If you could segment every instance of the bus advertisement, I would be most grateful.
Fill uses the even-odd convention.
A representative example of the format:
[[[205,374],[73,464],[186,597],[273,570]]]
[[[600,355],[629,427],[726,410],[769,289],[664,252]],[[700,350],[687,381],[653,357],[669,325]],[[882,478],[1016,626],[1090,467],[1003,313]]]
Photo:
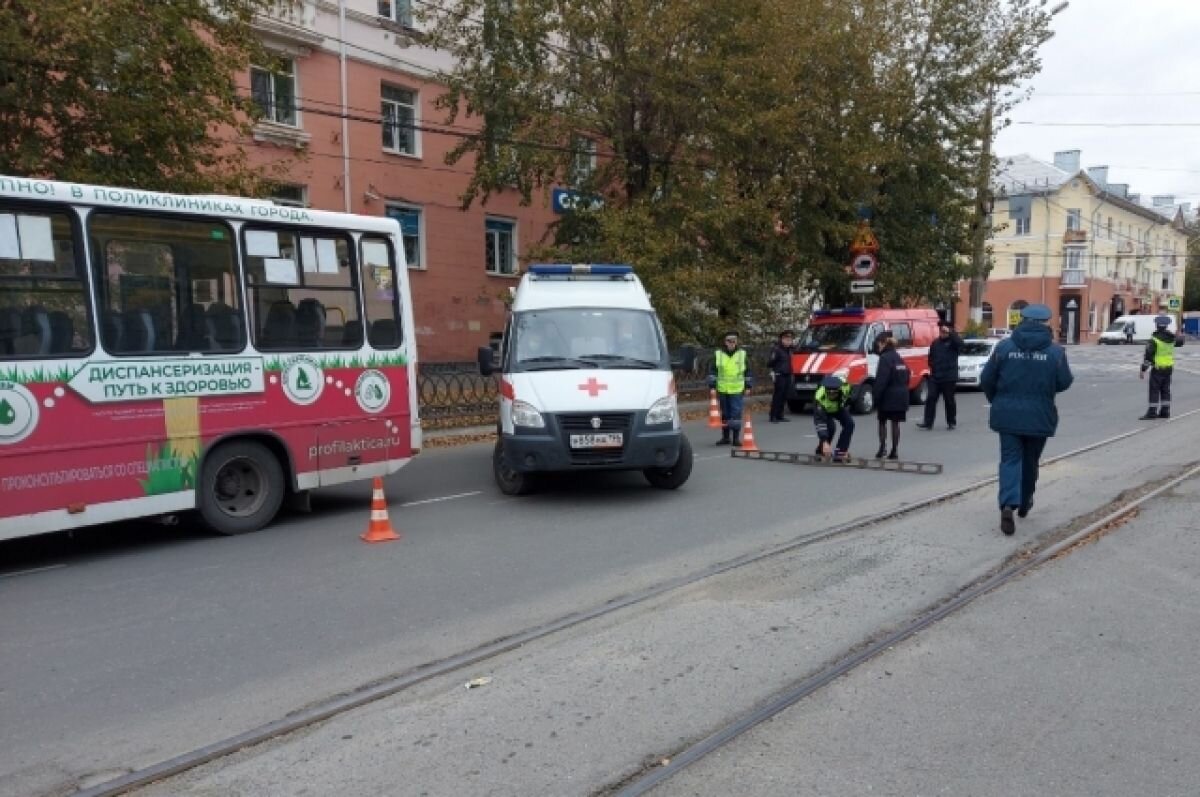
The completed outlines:
[[[115,521],[195,510],[215,532],[230,534],[257,530],[271,521],[285,498],[316,488],[394,473],[421,448],[411,296],[399,227],[396,220],[279,206],[267,201],[218,196],[190,196],[0,176],[0,540]]]

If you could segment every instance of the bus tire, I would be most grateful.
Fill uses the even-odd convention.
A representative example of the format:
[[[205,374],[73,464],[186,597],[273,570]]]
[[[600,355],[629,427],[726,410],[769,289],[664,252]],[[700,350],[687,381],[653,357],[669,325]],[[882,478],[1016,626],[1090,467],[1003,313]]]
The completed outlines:
[[[533,473],[517,471],[509,462],[505,454],[502,440],[497,440],[493,454],[493,467],[494,477],[498,487],[504,495],[517,496],[528,494],[535,488],[535,477]]]
[[[689,441],[686,436],[681,436],[679,454],[675,464],[669,467],[644,469],[643,474],[649,484],[656,488],[670,490],[676,489],[684,484],[690,476],[693,465],[693,451]]]
[[[247,439],[220,444],[205,457],[198,486],[198,509],[206,525],[220,535],[234,535],[257,531],[272,521],[281,507],[286,491],[283,469],[275,455],[264,445]]]

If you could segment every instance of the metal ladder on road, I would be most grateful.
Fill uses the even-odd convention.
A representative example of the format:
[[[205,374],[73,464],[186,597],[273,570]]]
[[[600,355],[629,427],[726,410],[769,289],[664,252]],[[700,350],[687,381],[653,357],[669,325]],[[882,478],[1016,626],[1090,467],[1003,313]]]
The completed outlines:
[[[909,473],[924,475],[937,475],[943,473],[943,465],[939,463],[917,462],[897,460],[856,458],[835,462],[829,457],[794,452],[748,451],[733,448],[730,455],[734,458],[757,460],[789,464],[808,465],[841,468],[852,468]]]

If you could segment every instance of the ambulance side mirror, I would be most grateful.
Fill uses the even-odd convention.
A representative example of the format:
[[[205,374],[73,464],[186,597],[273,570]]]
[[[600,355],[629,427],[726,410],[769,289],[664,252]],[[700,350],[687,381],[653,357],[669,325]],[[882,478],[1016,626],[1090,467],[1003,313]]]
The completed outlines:
[[[695,370],[697,355],[695,347],[689,345],[681,348],[679,355],[679,359],[672,361],[672,368],[682,372],[689,373]]]
[[[477,356],[479,371],[482,376],[490,376],[495,372],[494,355],[493,347],[479,347]]]

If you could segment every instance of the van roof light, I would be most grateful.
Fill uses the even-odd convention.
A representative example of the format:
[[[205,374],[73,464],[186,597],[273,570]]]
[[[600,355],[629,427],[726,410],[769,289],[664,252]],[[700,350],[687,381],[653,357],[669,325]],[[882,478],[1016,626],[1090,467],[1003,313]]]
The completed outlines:
[[[596,277],[627,277],[633,274],[633,266],[618,264],[535,264],[528,267],[528,273],[536,277],[562,277],[575,278],[591,276]]]
[[[865,316],[865,309],[860,307],[853,307],[849,308],[844,308],[824,309],[815,311],[814,316],[824,318],[839,316],[849,316],[860,317]]]

